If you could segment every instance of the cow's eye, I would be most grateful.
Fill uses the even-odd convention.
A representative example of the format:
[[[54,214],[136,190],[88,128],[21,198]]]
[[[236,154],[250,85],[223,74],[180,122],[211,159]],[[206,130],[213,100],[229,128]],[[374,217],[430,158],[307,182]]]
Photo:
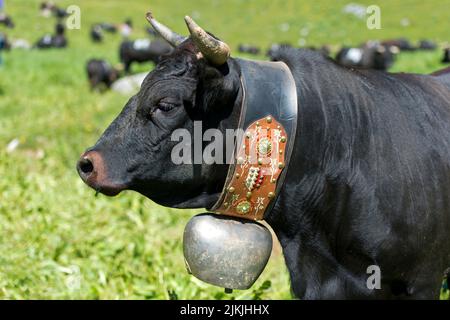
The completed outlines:
[[[157,108],[165,112],[167,112],[171,110],[175,107],[174,104],[162,101],[161,101],[157,104]]]

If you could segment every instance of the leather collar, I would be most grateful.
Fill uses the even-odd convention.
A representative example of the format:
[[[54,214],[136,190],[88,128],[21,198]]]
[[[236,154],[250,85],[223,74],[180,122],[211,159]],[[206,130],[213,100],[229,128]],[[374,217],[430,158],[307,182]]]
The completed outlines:
[[[272,209],[284,180],[294,144],[297,122],[298,111],[296,86],[291,72],[285,62],[270,62],[236,59],[241,69],[241,86],[243,93],[241,112],[238,127],[243,134],[236,136],[233,160],[230,165],[224,187],[218,200],[211,209],[212,212],[252,220],[263,220],[266,213]]]

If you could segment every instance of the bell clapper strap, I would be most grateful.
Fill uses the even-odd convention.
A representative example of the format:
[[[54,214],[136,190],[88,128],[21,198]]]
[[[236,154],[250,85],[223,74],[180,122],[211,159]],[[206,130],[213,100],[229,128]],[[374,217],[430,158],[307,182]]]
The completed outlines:
[[[254,122],[245,130],[244,136],[238,149],[232,176],[225,189],[225,194],[219,206],[214,211],[223,214],[254,220],[262,220],[267,207],[274,198],[278,179],[285,165],[285,150],[287,143],[287,138],[286,133],[283,127],[271,114]]]

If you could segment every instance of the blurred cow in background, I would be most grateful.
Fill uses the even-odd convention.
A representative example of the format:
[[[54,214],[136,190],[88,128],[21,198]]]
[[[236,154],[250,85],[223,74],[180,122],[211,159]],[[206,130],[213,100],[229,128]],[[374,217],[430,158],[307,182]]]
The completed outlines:
[[[239,52],[241,53],[245,53],[254,55],[258,55],[260,52],[261,51],[260,48],[257,47],[252,45],[246,44],[239,44],[238,49]]]
[[[279,61],[280,54],[284,49],[291,48],[299,50],[305,50],[305,49],[314,51],[318,52],[327,57],[330,56],[331,52],[331,46],[329,45],[323,45],[319,47],[311,46],[306,47],[302,48],[293,48],[290,44],[286,43],[281,43],[283,44],[273,44],[269,49],[266,54],[268,56],[271,61]]]
[[[140,39],[132,41],[125,40],[121,44],[119,49],[119,53],[120,61],[123,63],[125,72],[128,73],[130,72],[130,67],[133,62],[137,62],[139,63],[153,61],[155,64],[159,62],[161,56],[169,54],[173,51],[173,48],[164,40],[158,38],[154,40],[146,39]]]
[[[370,41],[357,48],[344,47],[336,54],[336,61],[340,64],[347,67],[353,67],[366,69],[387,70],[394,64],[395,55],[400,51],[396,46],[392,45],[387,46],[378,42]]]
[[[385,40],[380,42],[381,45],[387,47],[387,48],[392,47],[396,47],[400,51],[414,51],[417,49],[410,41],[405,38],[397,38],[399,39]]]
[[[54,2],[50,1],[45,1],[40,4],[40,12],[41,16],[48,18],[52,15],[59,19],[65,18],[68,14],[65,9],[58,7]]]
[[[40,11],[40,15],[47,18],[51,16],[52,12],[52,8],[56,5],[52,2],[48,1],[43,1],[45,2],[41,2],[39,10]]]
[[[98,23],[91,26],[90,35],[92,41],[95,42],[102,42],[104,37],[104,32],[111,33],[113,33],[112,34],[117,32],[117,28],[114,24],[103,22],[102,23]]]
[[[436,43],[430,40],[429,40],[424,39],[419,41],[418,48],[420,50],[436,50],[438,46],[437,45]]]
[[[9,50],[11,47],[10,42],[8,40],[7,35],[1,32],[0,33],[0,50]]]
[[[65,36],[65,29],[63,24],[59,23],[58,23],[55,28],[55,35],[52,35],[48,34],[43,37],[36,42],[35,47],[39,49],[56,48],[64,48],[66,47],[68,42]]]
[[[0,32],[0,66],[3,62],[1,54],[3,50],[9,50],[10,47],[6,34]]]
[[[127,39],[130,37],[133,30],[133,27],[132,20],[128,18],[123,24],[119,25],[118,30],[119,28],[120,34],[121,34],[123,38]]]
[[[271,61],[278,61],[279,55],[282,50],[286,48],[292,48],[292,45],[288,43],[275,43],[270,46],[266,53],[266,57],[267,55]]]
[[[450,63],[450,48],[445,48],[444,50],[444,54],[441,62],[444,63]]]
[[[117,31],[117,29],[116,25],[110,23],[104,22],[103,22],[98,24],[104,32],[112,33],[116,33]]]
[[[112,83],[118,79],[121,75],[121,68],[116,68],[112,66],[107,61],[99,59],[91,59],[87,62],[86,67],[87,74],[89,81],[91,90],[100,89],[98,90],[103,90],[106,88],[110,88]]]
[[[91,26],[90,35],[91,40],[96,43],[102,42],[103,40],[103,33],[102,29],[100,25],[96,24],[96,25]]]
[[[3,25],[8,28],[14,28],[14,24],[12,18],[4,13],[0,12],[0,25]]]
[[[53,14],[56,18],[61,19],[62,19],[68,16],[68,14],[66,10],[66,9],[61,8],[57,7],[55,7],[54,11],[53,9]]]

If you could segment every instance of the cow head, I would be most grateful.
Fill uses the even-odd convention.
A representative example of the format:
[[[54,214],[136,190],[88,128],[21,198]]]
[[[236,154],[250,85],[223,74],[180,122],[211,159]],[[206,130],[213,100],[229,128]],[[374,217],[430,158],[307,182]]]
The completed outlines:
[[[182,37],[158,22],[148,13],[147,18],[157,32],[176,48],[171,54],[162,58],[153,71],[149,73],[142,84],[140,91],[130,99],[116,119],[109,126],[94,146],[83,153],[77,165],[77,169],[84,182],[97,191],[107,195],[115,195],[124,190],[134,190],[163,205],[174,207],[209,207],[215,202],[222,188],[228,168],[226,164],[174,164],[171,158],[172,149],[178,142],[171,139],[173,131],[180,128],[187,129],[193,138],[194,121],[201,121],[203,132],[209,128],[233,128],[237,126],[241,96],[240,91],[239,71],[236,62],[229,57],[229,49],[227,45],[202,29],[189,17],[185,18],[191,37]]]

